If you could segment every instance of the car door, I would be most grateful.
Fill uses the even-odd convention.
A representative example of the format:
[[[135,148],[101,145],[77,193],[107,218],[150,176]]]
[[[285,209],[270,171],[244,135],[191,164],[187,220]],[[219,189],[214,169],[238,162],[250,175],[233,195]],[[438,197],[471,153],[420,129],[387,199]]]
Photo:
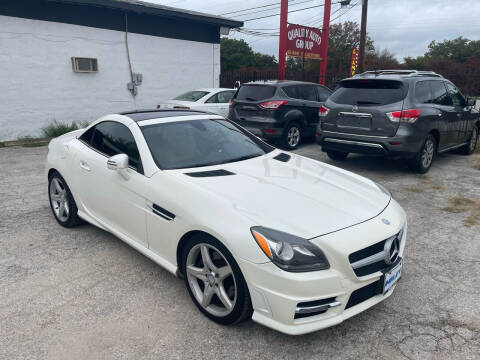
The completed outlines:
[[[301,99],[303,100],[301,105],[303,109],[304,114],[306,114],[307,123],[307,128],[305,134],[307,136],[313,136],[315,132],[317,125],[319,121],[318,110],[322,104],[319,100],[319,96],[317,92],[317,85],[299,85],[299,94]]]
[[[205,101],[205,103],[203,106],[204,111],[209,111],[225,117],[229,116],[228,115],[229,107],[229,100],[234,96],[235,91],[222,91],[213,95]]]
[[[445,149],[455,144],[456,138],[457,114],[449,96],[445,84],[442,80],[429,80],[432,96],[431,104],[438,112],[438,121],[440,136],[440,140],[439,149]]]
[[[469,116],[469,112],[466,106],[466,101],[458,89],[450,82],[446,82],[447,91],[451,100],[453,106],[456,114],[455,125],[456,134],[455,139],[455,144],[461,144],[465,143],[468,139],[469,135],[467,131],[467,124]]]
[[[143,170],[140,155],[134,137],[126,125],[115,121],[102,121],[81,136],[78,140],[83,144],[75,159],[75,166],[79,192],[78,196],[89,215],[107,227],[117,231],[143,246],[147,246],[146,223],[146,195],[149,179],[143,175]],[[122,153],[128,155],[129,159],[128,179],[124,178],[118,171],[107,169],[107,161],[109,157]]]

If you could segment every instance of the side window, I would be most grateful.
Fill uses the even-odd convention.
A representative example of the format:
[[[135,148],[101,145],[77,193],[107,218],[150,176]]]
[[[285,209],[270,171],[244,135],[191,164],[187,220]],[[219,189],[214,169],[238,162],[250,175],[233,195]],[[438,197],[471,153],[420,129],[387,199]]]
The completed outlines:
[[[446,83],[447,91],[450,97],[451,101],[454,106],[463,107],[465,106],[465,100],[459,91],[455,86],[450,83]]]
[[[286,86],[288,87],[283,87],[283,91],[285,92],[287,96],[291,98],[298,99],[300,98],[299,86]]]
[[[332,92],[328,89],[324,87],[320,86],[317,86],[318,98],[318,100],[322,102],[326,101],[329,96],[330,96]]]
[[[217,97],[218,95],[219,94],[215,94],[205,101],[205,103],[217,103],[219,102]]]
[[[91,144],[92,136],[93,133],[95,129],[95,127],[92,127],[89,129],[80,136],[79,139],[86,143],[90,145]]]
[[[139,170],[141,166],[140,158],[138,149],[133,136],[129,129],[125,125],[111,121],[106,121],[96,125],[91,142],[91,146],[101,152],[108,156],[112,156],[123,153],[129,156],[129,165]]]
[[[431,103],[432,101],[432,96],[429,84],[427,81],[420,81],[415,84],[415,97],[418,102],[418,103],[422,104]]]
[[[218,103],[229,103],[229,102],[235,93],[235,91],[225,91],[218,93],[217,96]]]
[[[450,100],[447,94],[446,88],[443,82],[444,81],[429,81],[431,86],[432,99],[432,103],[440,105],[450,105]]]
[[[312,85],[301,85],[300,87],[299,85],[300,93],[300,99],[306,100],[309,101],[317,101],[317,97],[316,86]]]

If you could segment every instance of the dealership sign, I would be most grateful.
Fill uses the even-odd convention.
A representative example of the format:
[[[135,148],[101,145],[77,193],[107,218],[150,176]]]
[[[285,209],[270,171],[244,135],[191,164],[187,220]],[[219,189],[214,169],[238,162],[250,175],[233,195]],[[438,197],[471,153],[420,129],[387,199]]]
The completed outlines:
[[[350,69],[350,76],[354,76],[356,74],[358,66],[358,57],[359,53],[357,47],[357,45],[353,45],[355,46],[352,48],[351,60]]]
[[[321,57],[322,34],[320,29],[294,24],[288,24],[287,33],[287,55],[295,57],[302,57],[310,59],[320,59]]]

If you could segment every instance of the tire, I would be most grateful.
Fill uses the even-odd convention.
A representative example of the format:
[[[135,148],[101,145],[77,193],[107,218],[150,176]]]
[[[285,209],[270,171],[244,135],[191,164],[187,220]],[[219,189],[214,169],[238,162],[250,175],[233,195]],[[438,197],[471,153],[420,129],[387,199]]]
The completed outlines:
[[[181,267],[187,289],[194,303],[202,313],[215,322],[225,325],[235,324],[251,317],[253,311],[247,285],[238,265],[233,257],[226,247],[213,237],[201,234],[195,236],[184,246]],[[225,305],[229,301],[231,309]],[[208,292],[209,296],[205,297]]]
[[[300,144],[302,140],[302,127],[296,122],[291,122],[284,128],[284,132],[282,138],[282,144],[285,149],[289,150],[293,150],[297,149]]]
[[[430,133],[426,138],[419,152],[415,156],[415,157],[410,160],[409,165],[412,170],[418,173],[423,174],[427,172],[430,168],[433,162],[436,155],[437,147],[437,143],[435,137]]]
[[[471,136],[467,144],[459,149],[461,154],[470,155],[475,151],[479,137],[479,128],[476,126],[474,126]]]
[[[60,225],[68,228],[76,226],[82,223],[82,221],[78,216],[78,210],[72,194],[65,180],[59,173],[55,171],[49,176],[48,183],[48,190],[50,207],[55,218]]]
[[[335,161],[342,161],[346,159],[349,153],[348,152],[332,151],[327,151],[327,156],[331,159]]]

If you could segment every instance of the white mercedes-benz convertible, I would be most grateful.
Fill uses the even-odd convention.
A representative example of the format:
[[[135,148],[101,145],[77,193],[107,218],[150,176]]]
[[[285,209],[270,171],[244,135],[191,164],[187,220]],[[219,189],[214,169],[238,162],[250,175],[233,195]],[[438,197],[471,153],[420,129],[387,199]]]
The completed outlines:
[[[401,276],[407,228],[405,213],[386,189],[370,180],[327,164],[273,148],[248,132],[220,116],[192,111],[165,110],[106,115],[86,128],[66,134],[50,142],[47,161],[48,191],[52,212],[61,226],[72,227],[84,220],[113,234],[179,277],[183,277],[191,297],[201,312],[213,320],[223,324],[232,324],[247,318],[287,334],[303,334],[334,325],[374,305],[390,296]]]

